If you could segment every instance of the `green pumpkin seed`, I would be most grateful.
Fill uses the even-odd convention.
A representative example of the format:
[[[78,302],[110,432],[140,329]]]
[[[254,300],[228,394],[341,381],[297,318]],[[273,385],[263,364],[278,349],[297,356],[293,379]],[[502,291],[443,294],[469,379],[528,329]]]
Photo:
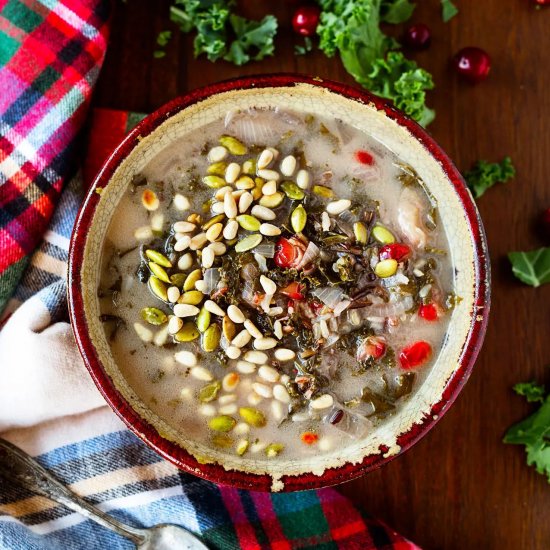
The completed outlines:
[[[380,225],[375,225],[372,230],[372,234],[375,239],[382,244],[386,245],[387,244],[391,244],[395,242],[395,238],[393,234],[389,230],[384,227]]]
[[[284,446],[281,444],[275,443],[271,443],[273,444],[268,445],[265,450],[265,453],[267,457],[272,458],[278,455],[284,450]]]
[[[237,221],[242,228],[249,231],[258,231],[261,224],[259,220],[253,216],[244,214],[245,215],[240,215],[236,217]]]
[[[225,175],[225,171],[227,167],[227,163],[222,161],[218,162],[216,162],[210,165],[207,169],[208,174],[214,175],[223,176]]]
[[[221,177],[214,175],[208,175],[210,176],[205,176],[202,181],[206,185],[211,188],[217,189],[225,186],[226,184],[225,180]]]
[[[236,424],[236,420],[232,417],[227,415],[220,415],[209,420],[208,424],[210,429],[221,432],[228,432],[232,430]]]
[[[176,273],[170,276],[170,282],[174,285],[178,287],[182,287],[187,277],[188,276],[184,273]]]
[[[222,331],[224,336],[228,342],[232,341],[236,334],[236,327],[233,321],[229,317],[228,315],[224,315],[222,322]]]
[[[222,214],[217,214],[219,215],[214,216],[202,225],[202,229],[206,230],[208,229],[215,224],[223,221],[226,215]]]
[[[212,324],[207,328],[202,337],[202,347],[205,352],[213,352],[218,347],[221,337],[221,332],[218,324]]]
[[[196,318],[196,323],[198,330],[202,333],[204,333],[210,325],[211,319],[211,313],[203,306],[201,310]]]
[[[277,192],[271,195],[265,195],[259,200],[259,204],[264,207],[273,208],[277,207],[283,203],[284,196],[281,192]]]
[[[366,244],[368,239],[368,234],[366,226],[361,222],[355,222],[353,225],[353,229],[356,240],[359,244]]]
[[[204,295],[199,291],[195,290],[191,290],[183,293],[179,298],[177,302],[179,304],[184,304],[197,305],[201,303]]]
[[[256,170],[256,163],[255,159],[252,159],[245,161],[242,166],[242,172],[247,175],[251,175],[255,174]]]
[[[253,234],[249,235],[244,238],[237,243],[234,248],[237,253],[245,252],[254,248],[260,244],[263,239],[262,235],[258,233]]]
[[[223,145],[231,154],[240,156],[244,155],[248,152],[247,148],[244,144],[234,137],[227,135],[222,135],[219,140],[221,145]]]
[[[305,193],[299,188],[297,184],[291,181],[284,181],[280,186],[280,187],[287,197],[294,200],[301,200],[305,197]]]
[[[291,225],[294,231],[298,233],[302,232],[305,227],[307,220],[307,212],[301,204],[296,208],[294,209],[290,217]]]
[[[169,283],[171,282],[169,277],[165,269],[159,265],[153,262],[149,262],[148,264],[149,268],[153,274],[154,275],[159,279],[164,282]]]
[[[219,381],[215,381],[203,387],[199,392],[199,400],[203,403],[207,403],[212,401],[216,398],[218,393],[221,388],[221,384]]]
[[[237,455],[242,456],[247,450],[249,446],[249,441],[245,439],[242,439],[237,445],[235,450],[237,454]]]
[[[146,307],[141,310],[141,316],[143,320],[152,325],[158,326],[163,324],[167,322],[168,318],[166,314],[161,310],[157,308],[153,307]]]
[[[202,278],[202,271],[200,268],[196,268],[198,269],[193,270],[187,277],[183,286],[183,290],[185,291],[189,291],[194,289],[195,288],[195,284],[198,280]]]
[[[182,328],[174,335],[174,339],[178,342],[189,342],[194,340],[199,337],[199,332],[197,328],[193,322],[189,321],[182,326]]]
[[[324,186],[318,185],[314,185],[312,189],[313,193],[324,198],[333,198],[334,196],[333,190],[329,188]]]
[[[239,410],[239,414],[244,421],[251,426],[260,428],[265,426],[267,422],[265,417],[263,413],[259,410],[251,407],[241,407]]]
[[[148,249],[145,253],[148,258],[154,262],[159,265],[167,268],[171,268],[172,264],[169,259],[164,256],[164,255],[157,251],[152,249]]]
[[[212,438],[212,443],[218,447],[222,448],[227,449],[232,447],[234,442],[232,438],[226,434],[221,433],[219,434],[215,434]]]
[[[148,281],[149,287],[153,293],[155,295],[159,298],[164,301],[168,301],[167,294],[167,289],[163,282],[158,278],[154,276],[151,276]]]
[[[387,259],[379,262],[375,267],[374,271],[377,276],[381,278],[385,278],[393,276],[396,272],[398,267],[398,262],[394,259]]]

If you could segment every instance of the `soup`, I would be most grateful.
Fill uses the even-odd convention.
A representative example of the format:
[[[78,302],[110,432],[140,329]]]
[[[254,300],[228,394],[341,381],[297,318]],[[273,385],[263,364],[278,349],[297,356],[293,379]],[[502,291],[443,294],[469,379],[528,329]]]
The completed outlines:
[[[198,134],[173,142],[157,155],[129,185],[112,218],[104,245],[99,293],[102,320],[115,362],[133,390],[150,409],[185,437],[234,456],[254,456],[258,460],[296,459],[341,448],[366,436],[379,424],[396,413],[425,380],[443,345],[451,310],[460,299],[453,294],[452,271],[445,233],[438,220],[436,202],[414,170],[381,143],[341,121],[280,109],[252,109],[231,112],[223,119],[204,126]]]

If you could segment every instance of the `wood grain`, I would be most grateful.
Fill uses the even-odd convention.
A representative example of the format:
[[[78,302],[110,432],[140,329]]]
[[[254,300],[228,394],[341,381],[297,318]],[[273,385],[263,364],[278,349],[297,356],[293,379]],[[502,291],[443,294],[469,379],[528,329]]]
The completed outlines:
[[[550,547],[550,485],[525,464],[522,449],[500,443],[506,428],[529,412],[529,407],[511,392],[514,382],[536,379],[550,381],[545,365],[549,363],[550,285],[536,290],[522,285],[514,279],[504,255],[511,250],[535,248],[545,243],[534,222],[543,209],[550,206],[550,71],[550,9],[535,10],[528,0],[458,0],[460,15],[447,24],[441,23],[438,0],[421,1],[413,20],[426,22],[433,30],[432,48],[416,56],[420,64],[433,73],[437,88],[429,98],[438,115],[429,130],[463,171],[477,158],[496,160],[511,154],[518,171],[517,181],[490,190],[479,202],[489,242],[493,272],[493,305],[486,342],[469,382],[441,423],[410,451],[377,472],[340,487],[344,493],[426,549],[546,549]],[[192,88],[239,75],[293,70],[352,83],[337,59],[330,60],[318,53],[296,59],[292,52],[294,40],[290,28],[291,1],[241,2],[249,16],[276,13],[280,23],[276,57],[240,68],[227,64],[193,59],[191,37],[176,36],[163,60],[152,59],[156,33],[172,26],[167,19],[168,2],[130,1],[116,5],[108,54],[95,97],[98,106],[148,112]],[[491,78],[477,87],[459,83],[448,65],[452,53],[469,44],[485,48],[493,57]]]

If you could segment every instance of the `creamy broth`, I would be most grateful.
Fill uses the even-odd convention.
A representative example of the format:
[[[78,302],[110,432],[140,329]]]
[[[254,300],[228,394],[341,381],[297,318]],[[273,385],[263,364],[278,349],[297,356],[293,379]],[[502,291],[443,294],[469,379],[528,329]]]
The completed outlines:
[[[339,121],[281,110],[237,111],[166,148],[131,182],[111,221],[104,247],[99,293],[103,321],[115,361],[132,388],[148,407],[185,436],[234,455],[253,453],[259,459],[296,458],[344,447],[352,440],[365,437],[379,423],[397,411],[423,381],[437,360],[455,299],[446,236],[437,218],[437,206],[415,173],[381,143]],[[235,194],[233,204],[224,204],[224,192]]]

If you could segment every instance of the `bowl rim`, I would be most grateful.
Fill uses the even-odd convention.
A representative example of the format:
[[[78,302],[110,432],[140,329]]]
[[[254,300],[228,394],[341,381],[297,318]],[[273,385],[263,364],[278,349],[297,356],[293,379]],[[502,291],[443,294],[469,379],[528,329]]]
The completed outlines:
[[[362,104],[371,104],[395,122],[404,127],[421,143],[442,167],[453,186],[464,209],[470,230],[474,252],[476,280],[474,286],[473,312],[482,310],[481,318],[472,312],[470,329],[463,345],[458,365],[449,379],[440,400],[432,405],[429,415],[396,438],[401,450],[393,456],[387,456],[388,447],[380,446],[378,453],[367,456],[359,463],[346,463],[336,468],[327,468],[320,477],[312,472],[293,476],[282,476],[283,491],[307,490],[337,484],[357,478],[389,462],[409,449],[425,435],[440,419],[454,401],[467,381],[483,342],[487,326],[490,306],[490,266],[484,229],[475,203],[460,173],[447,155],[424,128],[387,102],[364,90],[334,81],[293,73],[280,73],[234,78],[195,89],[170,101],[143,119],[123,140],[104,163],[94,180],[79,211],[71,236],[68,267],[68,296],[70,320],[78,347],[86,367],[99,390],[112,409],[135,434],[159,454],[182,470],[210,481],[256,491],[270,491],[272,483],[271,475],[226,469],[219,463],[200,464],[195,457],[176,443],[162,437],[152,425],[139,415],[122,396],[103,367],[88,332],[87,322],[83,314],[84,310],[80,268],[84,257],[85,241],[99,201],[101,189],[106,186],[121,163],[144,136],[148,135],[174,114],[213,95],[242,89],[285,88],[306,84],[322,88]]]

